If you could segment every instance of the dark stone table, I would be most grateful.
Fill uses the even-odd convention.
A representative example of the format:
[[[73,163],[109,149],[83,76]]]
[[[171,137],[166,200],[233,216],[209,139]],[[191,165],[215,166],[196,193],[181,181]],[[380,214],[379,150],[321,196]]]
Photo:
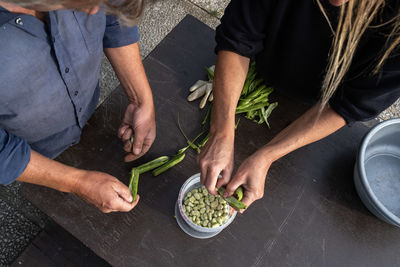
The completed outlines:
[[[191,152],[181,164],[156,178],[147,173],[141,177],[139,188],[141,201],[132,212],[104,214],[75,196],[32,185],[25,185],[23,191],[27,198],[106,261],[115,266],[304,266],[400,266],[400,230],[380,221],[366,210],[356,193],[352,178],[353,169],[357,148],[362,137],[368,129],[360,123],[345,128],[323,140],[298,150],[279,160],[271,166],[267,179],[264,198],[253,205],[242,215],[238,215],[234,222],[218,236],[205,240],[192,239],[179,228],[174,218],[174,206],[180,187],[187,178],[200,170],[195,162],[196,154]],[[197,80],[206,78],[204,68],[215,63],[214,46],[214,31],[189,15],[176,27],[144,61],[145,66],[154,94],[158,129],[157,138],[149,153],[136,163],[123,163],[124,154],[116,133],[127,102],[124,93],[120,87],[100,106],[85,128],[79,145],[72,147],[60,156],[57,160],[80,168],[103,171],[112,174],[128,185],[130,167],[162,155],[171,155],[186,144],[176,125],[178,113],[184,129],[189,136],[194,137],[200,130],[200,124],[205,112],[199,110],[198,103],[187,103],[188,88]],[[274,92],[270,98],[279,102],[279,106],[273,113],[270,120],[272,130],[242,118],[237,131],[235,166],[305,111],[308,106],[301,105]]]

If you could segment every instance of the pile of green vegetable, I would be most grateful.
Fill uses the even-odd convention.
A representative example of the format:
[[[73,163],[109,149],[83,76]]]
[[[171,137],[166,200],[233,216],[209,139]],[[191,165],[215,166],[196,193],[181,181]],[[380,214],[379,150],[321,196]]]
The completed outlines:
[[[242,209],[246,209],[246,206],[241,201],[243,194],[243,190],[241,186],[236,190],[234,196],[226,198],[223,197],[223,193],[225,192],[225,188],[221,187],[218,191],[219,195],[215,196],[209,193],[205,187],[201,186],[200,188],[195,188],[187,193],[184,199],[182,208],[188,218],[194,223],[203,227],[214,228],[223,225],[230,217],[232,213],[231,207],[239,210]]]
[[[262,78],[257,75],[256,70],[256,64],[253,60],[250,64],[248,72],[236,110],[236,114],[244,113],[245,117],[260,124],[266,123],[269,128],[268,118],[274,109],[278,106],[278,102],[270,103],[269,100],[269,95],[273,92],[273,88],[267,86]],[[207,102],[213,102],[213,83],[215,66],[212,66],[206,69],[208,77],[208,81],[200,80],[190,87],[190,95],[187,97],[188,101],[193,101],[202,97],[200,104],[200,109],[204,108]]]
[[[215,196],[210,194],[204,186],[194,189],[188,192],[184,199],[182,208],[188,218],[194,223],[200,226],[205,227],[212,228],[220,226],[228,220],[230,216],[230,208],[227,202],[219,195]]]

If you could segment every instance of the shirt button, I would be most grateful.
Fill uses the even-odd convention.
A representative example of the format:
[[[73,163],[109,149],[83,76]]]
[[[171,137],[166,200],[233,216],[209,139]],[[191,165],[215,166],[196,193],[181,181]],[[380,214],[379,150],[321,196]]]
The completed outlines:
[[[65,68],[65,73],[69,73],[69,68],[67,68],[69,67]]]
[[[52,37],[52,42],[55,43],[56,39],[55,41],[55,37]]]
[[[75,91],[74,94],[76,96],[80,93],[77,91]]]
[[[22,18],[18,17],[17,19],[16,17],[15,23],[19,25],[23,25],[23,23]]]

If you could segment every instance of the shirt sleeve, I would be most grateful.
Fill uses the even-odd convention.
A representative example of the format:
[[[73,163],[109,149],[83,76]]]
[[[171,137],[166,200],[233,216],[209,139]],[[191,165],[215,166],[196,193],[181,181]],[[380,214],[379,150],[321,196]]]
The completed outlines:
[[[26,168],[30,160],[31,154],[31,150],[29,146],[23,139],[11,134],[1,128],[0,131],[0,184],[7,185],[11,183],[21,175]]]
[[[215,49],[216,54],[221,50],[226,50],[234,52],[243,56],[251,58],[263,50],[264,46],[264,40],[266,36],[266,23],[272,0],[232,0],[226,9],[224,15],[221,20],[221,24],[216,28],[216,39],[217,45]]]
[[[383,111],[397,100],[400,96],[400,55],[397,56],[387,59],[381,70],[375,75],[370,75],[366,74],[360,77],[344,82],[338,89],[330,101],[330,106],[345,119],[348,124],[357,121],[365,121],[375,118]]]
[[[139,41],[139,34],[137,26],[129,27],[121,26],[116,16],[108,15],[106,17],[106,26],[105,33],[103,39],[103,48],[113,48],[120,47],[128,45],[135,43]]]

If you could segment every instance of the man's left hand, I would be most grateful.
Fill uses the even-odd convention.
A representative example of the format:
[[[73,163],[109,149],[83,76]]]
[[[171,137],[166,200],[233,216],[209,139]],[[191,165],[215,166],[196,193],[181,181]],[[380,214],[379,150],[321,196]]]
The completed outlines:
[[[131,103],[126,109],[122,123],[118,131],[118,136],[123,142],[123,146],[124,150],[128,153],[125,157],[125,162],[129,162],[137,159],[146,153],[154,142],[156,134],[155,113],[153,104],[143,104],[139,105]],[[133,140],[130,139],[133,135]]]

